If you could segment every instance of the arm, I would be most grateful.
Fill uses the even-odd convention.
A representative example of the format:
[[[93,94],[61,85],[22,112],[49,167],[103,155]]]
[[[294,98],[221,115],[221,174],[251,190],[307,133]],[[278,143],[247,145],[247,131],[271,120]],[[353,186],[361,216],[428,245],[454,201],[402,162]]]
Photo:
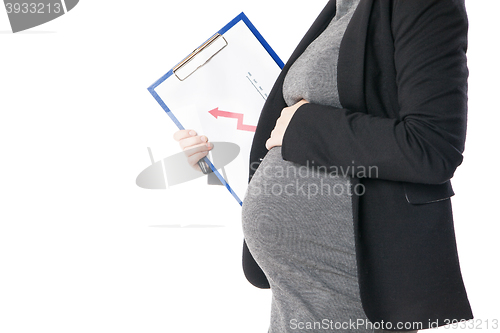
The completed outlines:
[[[420,183],[439,184],[449,180],[462,160],[465,138],[467,103],[467,79],[468,73],[466,64],[467,22],[463,0],[422,0],[416,1],[394,0],[392,30],[395,51],[394,60],[396,69],[399,105],[399,115],[397,119],[380,117],[350,110],[310,104],[301,105],[294,114],[283,136],[282,153],[284,159],[304,165],[313,161],[315,165],[344,167],[377,167],[379,179]]]

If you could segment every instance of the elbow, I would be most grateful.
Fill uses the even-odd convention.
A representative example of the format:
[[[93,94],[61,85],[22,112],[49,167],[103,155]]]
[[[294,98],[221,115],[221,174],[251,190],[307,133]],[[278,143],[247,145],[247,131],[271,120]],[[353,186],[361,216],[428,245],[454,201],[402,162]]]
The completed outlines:
[[[461,164],[462,160],[462,155],[460,155],[460,158],[455,158],[452,160],[446,160],[442,159],[438,166],[430,166],[424,175],[424,179],[423,183],[432,184],[436,185],[444,183],[448,181],[453,177],[457,167]]]
[[[459,165],[462,164],[463,158],[462,153],[449,144],[444,149],[442,146],[439,150],[434,146],[429,147],[429,151],[425,159],[421,162],[423,166],[421,175],[422,177],[422,183],[438,185],[449,181],[453,176]]]
[[[418,176],[416,182],[430,184],[441,184],[446,182],[452,178],[458,166],[462,163],[463,159],[462,150],[457,148],[451,142],[448,134],[441,131],[437,131],[426,126],[410,126],[406,125],[406,135],[409,154],[411,162]]]

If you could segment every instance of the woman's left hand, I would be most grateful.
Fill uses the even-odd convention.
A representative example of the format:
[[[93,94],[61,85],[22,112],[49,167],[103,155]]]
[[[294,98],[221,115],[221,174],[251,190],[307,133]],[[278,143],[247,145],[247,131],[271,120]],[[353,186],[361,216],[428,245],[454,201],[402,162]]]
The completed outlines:
[[[289,107],[284,108],[281,113],[281,116],[277,119],[275,127],[271,134],[270,138],[266,142],[266,147],[269,151],[273,146],[282,146],[283,137],[289,123],[297,109],[304,104],[309,103],[303,99],[302,100],[293,105]]]

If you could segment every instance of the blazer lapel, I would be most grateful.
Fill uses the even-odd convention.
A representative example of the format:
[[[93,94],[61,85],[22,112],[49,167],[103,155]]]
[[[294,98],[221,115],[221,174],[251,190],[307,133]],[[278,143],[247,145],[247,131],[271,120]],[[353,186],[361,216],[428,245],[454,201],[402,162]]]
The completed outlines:
[[[338,87],[341,104],[346,108],[351,108],[355,110],[366,110],[364,92],[364,65],[366,36],[373,0],[361,0],[346,31],[340,48],[338,72]],[[283,97],[282,88],[285,76],[293,63],[305,50],[327,27],[336,13],[336,0],[330,0],[319,15],[292,54],[277,79],[263,108],[254,137],[250,157],[250,179],[257,168],[251,164],[263,158],[267,153],[265,144],[282,110],[286,105]]]
[[[283,96],[282,88],[285,77],[289,69],[295,60],[304,52],[308,45],[324,31],[336,13],[336,0],[330,0],[319,15],[292,54],[278,77],[263,108],[253,140],[250,156],[250,179],[257,168],[251,164],[263,158],[267,154],[267,150],[265,144],[282,110],[286,105]]]
[[[373,5],[373,0],[361,0],[347,28],[340,46],[338,65],[338,84],[339,96],[341,104],[344,108],[353,110],[362,111],[367,110],[364,90],[365,86],[364,82],[365,80],[364,74],[365,66],[365,51],[367,32],[370,17]]]

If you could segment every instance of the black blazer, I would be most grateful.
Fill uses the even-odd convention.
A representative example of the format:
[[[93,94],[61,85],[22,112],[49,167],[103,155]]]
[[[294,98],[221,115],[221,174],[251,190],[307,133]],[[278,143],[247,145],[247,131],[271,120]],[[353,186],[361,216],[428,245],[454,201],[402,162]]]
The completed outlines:
[[[342,109],[314,104],[305,104],[296,111],[284,135],[282,150],[283,159],[303,165],[361,168],[376,167],[379,173],[355,178],[353,186],[363,186],[365,194],[353,197],[356,248],[361,298],[366,315],[373,322],[392,322],[394,327],[399,322],[422,322],[423,328],[445,324],[454,319],[472,319],[472,314],[461,275],[455,240],[450,197],[454,194],[449,181],[462,161],[466,130],[468,72],[466,58],[468,21],[463,0],[361,0],[341,43],[338,67],[338,87]],[[265,144],[285,104],[282,93],[283,80],[291,65],[305,49],[326,27],[335,14],[336,2],[332,0],[326,6],[289,59],[270,94],[262,111],[254,138],[250,159],[250,179],[267,151]],[[267,279],[244,243],[243,266],[246,277],[254,285],[261,288],[270,288]]]

